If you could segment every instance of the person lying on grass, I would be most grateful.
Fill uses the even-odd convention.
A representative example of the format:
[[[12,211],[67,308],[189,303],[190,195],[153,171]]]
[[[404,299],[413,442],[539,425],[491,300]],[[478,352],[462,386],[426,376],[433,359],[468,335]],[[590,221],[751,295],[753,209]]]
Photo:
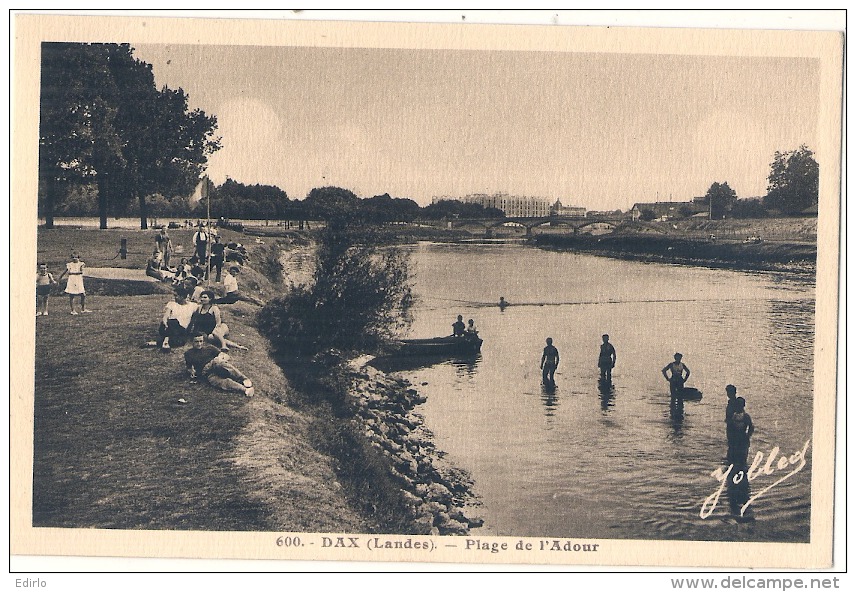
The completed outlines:
[[[229,327],[223,320],[222,314],[218,306],[214,304],[215,294],[210,290],[203,290],[200,295],[200,303],[193,313],[190,328],[191,334],[198,332],[203,333],[208,341],[223,351],[228,351],[230,346],[244,350],[248,349],[227,338],[229,331]]]
[[[201,332],[193,335],[193,347],[185,352],[185,360],[191,379],[205,378],[213,386],[222,390],[240,392],[249,397],[255,394],[254,388],[251,380],[233,365],[229,356],[210,344],[205,344],[205,337]]]

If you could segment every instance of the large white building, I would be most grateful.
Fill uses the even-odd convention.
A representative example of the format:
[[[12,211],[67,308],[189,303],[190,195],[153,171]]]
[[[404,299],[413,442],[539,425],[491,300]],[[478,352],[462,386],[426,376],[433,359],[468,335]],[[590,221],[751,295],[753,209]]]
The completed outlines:
[[[550,216],[551,202],[546,198],[510,195],[506,193],[496,193],[491,195],[485,194],[472,194],[457,198],[446,197],[434,198],[433,202],[450,199],[467,203],[475,203],[487,207],[499,209],[508,217],[543,217]]]

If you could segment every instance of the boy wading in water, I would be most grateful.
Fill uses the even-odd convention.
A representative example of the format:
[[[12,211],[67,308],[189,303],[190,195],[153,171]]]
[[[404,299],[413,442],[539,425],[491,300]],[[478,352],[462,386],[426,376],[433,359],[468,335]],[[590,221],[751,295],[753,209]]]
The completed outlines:
[[[550,386],[555,385],[554,375],[559,363],[559,353],[557,349],[553,344],[552,338],[546,338],[546,345],[543,351],[540,366],[542,370],[542,384]]]
[[[605,382],[610,382],[612,369],[615,365],[617,358],[615,349],[613,345],[609,343],[609,335],[605,333],[602,337],[603,342],[600,347],[600,351],[598,361],[598,366],[600,370],[600,379]]]

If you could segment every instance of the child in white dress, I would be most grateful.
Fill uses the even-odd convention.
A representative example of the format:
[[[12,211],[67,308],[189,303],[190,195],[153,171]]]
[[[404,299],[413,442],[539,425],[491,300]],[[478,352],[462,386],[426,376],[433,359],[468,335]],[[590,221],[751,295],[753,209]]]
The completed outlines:
[[[81,312],[86,313],[92,312],[85,307],[85,291],[83,279],[83,271],[85,267],[85,263],[81,261],[78,253],[72,253],[72,261],[66,264],[66,270],[60,275],[59,280],[68,274],[68,280],[65,291],[69,296],[69,302],[72,316],[79,313],[75,310],[74,303],[75,297],[79,295]]]

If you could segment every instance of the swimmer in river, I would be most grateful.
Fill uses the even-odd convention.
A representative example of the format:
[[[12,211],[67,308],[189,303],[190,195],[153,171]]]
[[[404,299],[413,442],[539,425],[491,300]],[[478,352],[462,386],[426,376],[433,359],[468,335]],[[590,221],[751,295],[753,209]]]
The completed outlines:
[[[559,363],[559,353],[557,349],[553,344],[552,338],[548,337],[546,340],[546,346],[543,351],[540,366],[542,370],[542,384],[549,386],[555,385],[554,375]]]

